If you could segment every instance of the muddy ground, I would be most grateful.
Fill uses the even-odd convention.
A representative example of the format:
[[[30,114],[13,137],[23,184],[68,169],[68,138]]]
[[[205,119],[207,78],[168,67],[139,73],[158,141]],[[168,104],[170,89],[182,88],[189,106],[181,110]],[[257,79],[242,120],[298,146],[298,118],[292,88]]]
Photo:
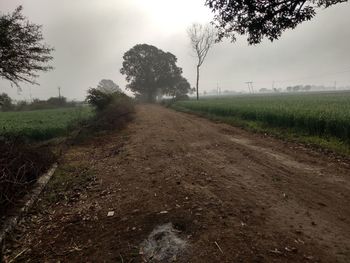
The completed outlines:
[[[225,124],[215,123],[202,118],[153,105],[138,106],[135,119],[124,131],[100,137],[70,149],[60,164],[61,170],[56,176],[68,176],[78,181],[72,189],[68,187],[61,193],[52,194],[53,188],[49,186],[35,207],[5,245],[5,259],[21,262],[133,262],[154,261],[156,257],[146,255],[142,247],[149,234],[160,225],[172,223],[175,235],[184,243],[174,256],[163,261],[193,262],[350,262],[350,162],[321,154],[294,143],[289,143],[262,135],[253,134]]]

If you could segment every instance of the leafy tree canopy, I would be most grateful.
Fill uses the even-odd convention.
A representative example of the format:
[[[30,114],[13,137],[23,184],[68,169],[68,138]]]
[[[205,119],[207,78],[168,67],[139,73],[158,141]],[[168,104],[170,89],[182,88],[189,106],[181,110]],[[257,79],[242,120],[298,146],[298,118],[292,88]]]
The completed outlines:
[[[122,91],[117,84],[115,84],[112,80],[104,79],[100,81],[97,87],[99,90],[105,93],[109,93],[122,92]]]
[[[179,99],[186,96],[190,91],[191,93],[191,86],[187,79],[183,77],[180,77],[176,84],[167,88],[165,92],[167,94],[165,95],[172,96],[173,98],[177,98]]]
[[[9,94],[3,93],[1,94],[0,95],[0,110],[5,111],[11,110],[13,108],[12,99],[7,95]]]
[[[121,73],[125,75],[128,82],[127,88],[135,93],[137,97],[140,97],[149,102],[155,102],[157,95],[171,95],[177,93],[173,90],[179,87],[179,82],[183,82],[185,80],[182,76],[182,69],[176,65],[177,59],[173,54],[161,50],[154,46],[145,44],[140,44],[135,46],[125,53],[123,57],[124,61]]]
[[[289,29],[293,29],[299,24],[314,17],[316,13],[316,8],[327,8],[338,3],[347,2],[347,0],[248,0],[206,0],[206,5],[210,7],[215,14],[214,21],[219,32],[218,33],[219,41],[226,37],[231,38],[232,42],[236,40],[235,33],[242,35],[248,34],[248,43],[253,44],[260,43],[264,37],[272,41],[278,39],[284,30]]]
[[[43,37],[41,31],[41,26],[29,22],[21,13],[23,7],[19,6],[12,14],[0,14],[0,77],[8,80],[13,84],[19,87],[19,82],[27,82],[32,84],[36,84],[35,79],[38,76],[36,72],[41,71],[47,71],[53,68],[45,64],[53,58],[49,55],[53,49],[42,43]]]
[[[102,111],[104,110],[111,105],[120,103],[122,101],[128,101],[131,99],[125,94],[124,94],[117,84],[116,84],[111,80],[105,80],[105,79],[100,81],[97,87],[98,88],[90,88],[88,91],[87,98],[86,96],[86,101],[98,111]]]

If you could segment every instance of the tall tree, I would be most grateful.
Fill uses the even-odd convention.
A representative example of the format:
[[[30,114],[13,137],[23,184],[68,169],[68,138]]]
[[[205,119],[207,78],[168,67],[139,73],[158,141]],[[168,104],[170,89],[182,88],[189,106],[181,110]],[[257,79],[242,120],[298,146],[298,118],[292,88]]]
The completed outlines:
[[[144,44],[140,44],[135,46],[125,53],[123,57],[124,61],[121,73],[125,75],[128,82],[127,89],[131,90],[139,97],[141,97],[148,102],[155,102],[157,95],[166,95],[170,88],[175,86],[179,81],[181,79],[182,69],[176,65],[177,59],[174,55],[168,52],[165,52],[151,45]]]
[[[215,15],[214,22],[218,30],[218,36],[220,40],[226,37],[231,38],[232,42],[236,40],[236,33],[242,35],[248,34],[248,42],[251,44],[258,44],[265,37],[272,41],[278,39],[286,29],[293,29],[299,24],[314,17],[316,13],[316,8],[327,8],[338,3],[347,2],[347,0],[249,0],[206,0],[205,4],[211,8]]]
[[[112,80],[104,79],[100,81],[97,87],[99,90],[105,93],[109,93],[122,92],[122,91],[117,84],[115,84]]]
[[[43,39],[41,30],[41,26],[31,23],[21,14],[22,8],[20,5],[12,14],[0,14],[0,77],[8,80],[18,87],[20,82],[27,82],[32,84],[36,84],[35,79],[38,76],[36,72],[41,71],[47,71],[53,68],[45,64],[52,59],[50,54],[53,49],[42,43]]]
[[[210,49],[214,45],[216,37],[216,32],[212,26],[208,24],[209,25],[203,25],[195,23],[188,29],[188,35],[190,39],[192,48],[194,52],[197,59],[197,63],[196,70],[197,68],[196,88],[197,100],[199,100],[199,86],[200,72],[200,68],[205,60]]]

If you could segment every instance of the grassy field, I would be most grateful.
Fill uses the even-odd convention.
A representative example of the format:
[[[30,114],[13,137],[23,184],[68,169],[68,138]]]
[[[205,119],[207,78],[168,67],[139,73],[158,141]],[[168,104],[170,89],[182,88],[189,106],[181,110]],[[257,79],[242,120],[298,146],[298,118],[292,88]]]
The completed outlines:
[[[260,95],[240,96],[221,98],[209,98],[198,101],[193,100],[176,102],[173,106],[175,109],[199,113],[211,117],[257,130],[287,134],[293,137],[301,137],[307,141],[340,151],[350,153],[349,147],[350,143],[350,92],[334,92],[330,93],[287,94],[275,95]]]
[[[87,107],[77,107],[75,108],[71,108],[47,110],[12,112],[0,112],[0,136],[20,136],[32,140],[45,140],[66,135],[72,126],[76,123],[87,118],[91,117],[93,113],[91,108]]]

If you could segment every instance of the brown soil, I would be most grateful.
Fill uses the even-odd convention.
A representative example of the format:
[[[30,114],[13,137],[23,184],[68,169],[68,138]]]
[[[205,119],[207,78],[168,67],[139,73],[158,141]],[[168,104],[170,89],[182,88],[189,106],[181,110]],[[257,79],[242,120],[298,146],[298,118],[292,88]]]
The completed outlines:
[[[326,156],[299,145],[244,131],[240,129],[157,106],[146,105],[138,107],[135,119],[124,131],[100,137],[92,142],[73,147],[69,150],[61,164],[77,168],[71,172],[76,176],[84,169],[94,174],[95,180],[84,189],[76,188],[67,193],[55,204],[47,205],[43,197],[14,236],[12,241],[6,245],[6,258],[10,260],[20,253],[16,260],[30,262],[142,262],[144,258],[140,254],[140,245],[157,226],[172,223],[180,237],[186,241],[188,249],[176,258],[178,262],[350,262],[350,165],[348,161]],[[115,211],[114,217],[107,217],[108,211]]]

